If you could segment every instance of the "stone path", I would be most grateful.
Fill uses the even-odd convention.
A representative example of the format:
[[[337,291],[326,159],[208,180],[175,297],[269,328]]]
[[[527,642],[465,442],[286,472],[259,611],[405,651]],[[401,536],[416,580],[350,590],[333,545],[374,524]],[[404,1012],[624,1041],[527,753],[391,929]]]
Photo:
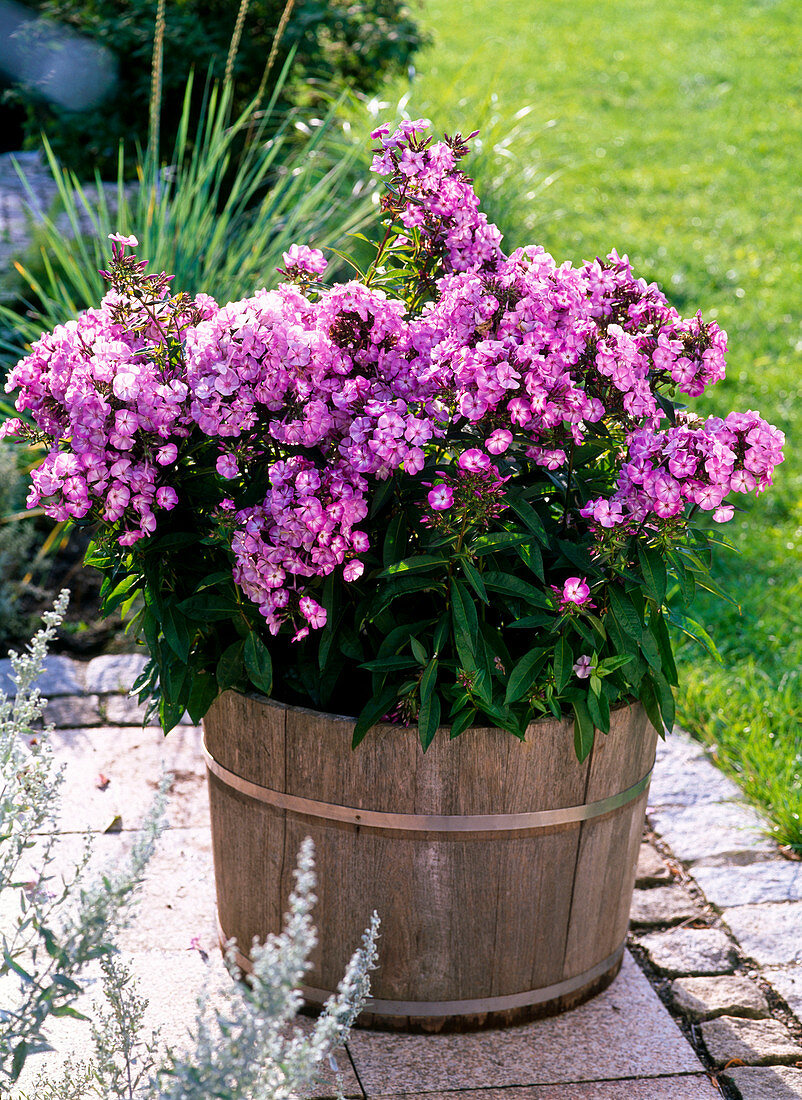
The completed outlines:
[[[631,918],[631,946],[620,975],[607,991],[569,1014],[519,1027],[476,1034],[415,1036],[357,1031],[339,1061],[348,1096],[368,1100],[699,1100],[724,1096],[736,1100],[791,1100],[802,1095],[802,863],[784,858],[759,816],[740,801],[738,789],[713,766],[700,745],[677,733],[659,748]],[[141,728],[142,710],[126,695],[144,661],[135,656],[104,656],[85,663],[53,655],[39,685],[48,699],[56,758],[66,766],[59,860],[67,866],[81,853],[83,829],[92,830],[98,863],[118,859],[131,843],[157,784],[162,759],[174,776],[167,831],[150,868],[138,914],[122,943],[150,1001],[148,1025],[162,1024],[165,1040],[180,1043],[204,981],[219,998],[230,984],[216,947],[210,843],[199,729],[186,723],[164,738],[158,728]],[[81,1050],[87,1036],[76,1021],[59,1021],[59,1049]],[[0,662],[0,689],[5,688],[8,662]],[[335,1095],[328,1085],[318,1095]]]

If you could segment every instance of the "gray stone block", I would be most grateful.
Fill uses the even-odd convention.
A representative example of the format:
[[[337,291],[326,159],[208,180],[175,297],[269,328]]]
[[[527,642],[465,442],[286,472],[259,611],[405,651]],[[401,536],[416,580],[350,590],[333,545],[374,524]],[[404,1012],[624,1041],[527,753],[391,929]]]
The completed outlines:
[[[667,843],[676,857],[687,863],[705,862],[709,864],[719,864],[735,862],[746,863],[776,856],[777,846],[764,834],[768,824],[753,810],[744,804],[717,803],[699,804],[682,808],[660,810],[651,815],[651,826]]]
[[[736,962],[736,954],[732,943],[724,933],[716,929],[674,929],[669,931],[652,933],[638,938],[638,942],[647,952],[654,966],[668,976],[725,974],[732,971]]]
[[[791,1064],[802,1059],[802,1048],[779,1021],[771,1019],[754,1020],[724,1016],[701,1024],[702,1037],[712,1060],[720,1067],[736,1058],[747,1065]]]
[[[802,901],[802,863],[781,859],[775,859],[739,866],[695,866],[693,874],[697,883],[711,902],[720,908],[767,902]]]
[[[792,967],[781,970],[773,970],[767,972],[763,975],[776,991],[785,1001],[790,1009],[802,1023],[802,966]]]
[[[59,728],[90,727],[100,725],[102,721],[99,706],[99,700],[97,694],[87,696],[59,696],[49,699],[44,715],[44,722]]]
[[[149,659],[143,654],[135,654],[103,655],[92,659],[86,667],[86,690],[100,694],[119,693],[128,694]]]
[[[650,886],[663,884],[671,881],[672,876],[670,870],[663,859],[651,843],[644,841],[641,845],[639,853],[636,876],[636,886],[641,888]]]
[[[722,1075],[724,1080],[732,1083],[738,1091],[740,1100],[800,1100],[802,1096],[802,1069],[777,1066],[768,1068],[736,1067],[728,1070]]]
[[[735,800],[742,797],[739,788],[712,763],[705,748],[682,731],[676,731],[658,743],[657,758],[650,786],[649,807],[685,806]]]
[[[769,904],[735,907],[724,911],[724,919],[744,952],[762,966],[782,966],[802,963],[802,902],[789,902],[782,904]]]
[[[758,986],[747,978],[735,974],[712,977],[688,977],[674,980],[671,985],[671,994],[675,1007],[685,1015],[697,1020],[707,1020],[724,1015],[758,1019],[769,1017],[769,1006],[766,998]]]
[[[85,678],[85,670],[86,666],[63,655],[50,654],[47,658],[43,672],[34,685],[46,697],[77,695],[82,694],[86,687]],[[12,698],[16,693],[16,686],[11,679],[13,672],[10,658],[2,658],[0,662],[0,690]]]
[[[638,890],[634,892],[630,916],[631,925],[638,927],[646,927],[667,924],[676,924],[701,916],[701,910],[689,893],[681,885],[670,885]]]
[[[114,725],[143,725],[148,705],[138,703],[135,697],[127,695],[109,695],[105,701],[105,712],[107,723]]]
[[[632,1078],[655,1078],[700,1073],[700,1062],[632,958],[626,953],[621,973],[608,989],[571,1012],[520,1026],[463,1034],[403,1035],[359,1029],[353,1032],[347,1046],[366,1095],[404,1098],[407,1094],[450,1093],[456,1100],[472,1089],[522,1090],[522,1100],[538,1085],[560,1086],[564,1099],[586,1096],[577,1083],[625,1081],[626,1096],[638,1096]],[[644,1091],[645,1097],[662,1096],[656,1087],[654,1092]],[[677,1090],[676,1100],[685,1097]]]

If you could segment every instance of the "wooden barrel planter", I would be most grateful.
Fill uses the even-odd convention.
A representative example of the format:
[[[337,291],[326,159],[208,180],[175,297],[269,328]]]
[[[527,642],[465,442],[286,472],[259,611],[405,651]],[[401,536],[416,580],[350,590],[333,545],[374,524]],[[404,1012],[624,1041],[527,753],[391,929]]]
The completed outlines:
[[[380,967],[372,976],[373,1001],[361,1024],[427,1030],[496,1026],[567,1010],[606,987],[617,973],[622,957],[657,736],[640,705],[616,710],[609,735],[600,735],[583,765],[575,759],[571,721],[541,720],[530,727],[525,743],[498,729],[470,729],[452,742],[442,729],[424,756],[414,730],[380,725],[355,752],[350,749],[353,720],[229,692],[215,703],[204,721],[220,936],[237,938],[244,970],[252,940],[280,930],[300,842],[308,835],[315,841],[319,899],[315,914],[320,939],[303,994],[310,1005],[321,1004],[336,987],[374,909],[381,915]]]

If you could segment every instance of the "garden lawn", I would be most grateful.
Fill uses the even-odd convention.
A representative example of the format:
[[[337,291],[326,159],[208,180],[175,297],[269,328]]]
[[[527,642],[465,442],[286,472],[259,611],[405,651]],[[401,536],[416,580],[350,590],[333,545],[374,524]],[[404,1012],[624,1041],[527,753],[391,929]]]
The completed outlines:
[[[802,167],[802,27],[797,0],[745,0],[737,5],[696,0],[608,0],[460,0],[426,0],[419,11],[436,44],[420,58],[407,109],[412,117],[428,113],[438,129],[469,131],[483,123],[491,145],[517,126],[518,138],[493,164],[489,149],[473,170],[486,208],[507,235],[507,247],[540,242],[558,259],[576,262],[617,249],[628,253],[636,273],[657,281],[684,315],[700,309],[729,332],[728,378],[693,406],[707,414],[755,408],[788,434],[787,457],[770,492],[723,529],[740,553],[722,552],[716,574],[740,607],[701,599],[697,615],[715,639],[725,662],[720,667],[696,647],[681,649],[681,722],[716,746],[720,760],[772,817],[778,838],[802,853],[802,462],[794,428],[802,416],[802,211],[798,186]]]

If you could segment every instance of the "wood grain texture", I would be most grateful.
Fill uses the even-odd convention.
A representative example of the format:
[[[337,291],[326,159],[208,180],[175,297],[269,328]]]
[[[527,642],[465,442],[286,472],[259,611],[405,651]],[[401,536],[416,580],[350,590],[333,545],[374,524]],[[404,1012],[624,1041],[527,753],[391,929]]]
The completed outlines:
[[[647,794],[594,820],[544,828],[488,833],[394,832],[281,810],[239,792],[210,773],[209,786],[219,918],[222,929],[248,954],[253,938],[279,931],[301,839],[311,835],[317,852],[319,942],[307,984],[318,989],[335,989],[373,911],[382,918],[379,970],[373,975],[372,994],[380,1000],[426,1002],[484,999],[541,989],[584,973],[612,954],[625,935]],[[396,814],[509,814],[578,806],[617,794],[642,778],[652,766],[656,736],[640,706],[616,711],[609,736],[600,735],[588,759],[579,765],[573,751],[572,723],[549,720],[531,725],[524,743],[497,729],[470,729],[452,743],[442,728],[424,756],[414,731],[382,725],[351,752],[352,721],[228,692],[217,701],[204,721],[210,755],[232,773],[271,790],[328,803]],[[564,1009],[605,987],[619,967],[583,988],[544,1005],[461,1018],[364,1017],[368,1024],[433,1030],[513,1021]]]

